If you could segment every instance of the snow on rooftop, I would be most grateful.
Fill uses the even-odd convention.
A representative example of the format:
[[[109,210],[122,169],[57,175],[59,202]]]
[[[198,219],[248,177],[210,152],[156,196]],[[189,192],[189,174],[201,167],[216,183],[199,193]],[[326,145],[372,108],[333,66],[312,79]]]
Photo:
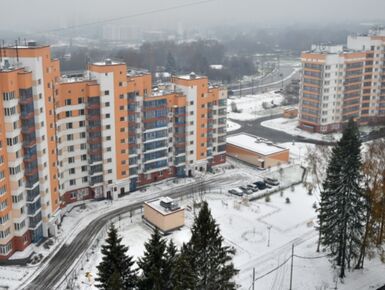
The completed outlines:
[[[178,78],[187,80],[191,80],[203,78],[203,77],[198,75],[193,72],[189,73],[191,74],[183,75],[178,75]]]
[[[160,202],[169,203],[175,203],[173,199],[169,197],[161,197],[163,198],[152,200],[153,201],[144,202],[152,208],[164,215],[172,214],[173,213],[182,209],[182,210],[185,208],[181,207],[176,207],[174,210],[166,208],[160,204],[162,203]]]
[[[236,135],[228,136],[226,141],[229,144],[240,147],[245,149],[250,150],[263,155],[268,155],[281,152],[287,149],[268,142],[265,141],[267,140],[262,140],[254,136],[246,134],[238,134]]]

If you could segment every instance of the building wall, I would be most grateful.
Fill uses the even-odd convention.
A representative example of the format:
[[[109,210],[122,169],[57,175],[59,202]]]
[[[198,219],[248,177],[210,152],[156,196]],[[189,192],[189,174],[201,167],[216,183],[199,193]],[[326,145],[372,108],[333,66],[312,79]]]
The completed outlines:
[[[144,204],[144,218],[153,225],[160,229],[161,231],[166,232],[177,229],[183,226],[184,226],[184,209],[180,209],[173,212],[165,215],[161,213],[149,205],[145,203]]]
[[[283,164],[288,162],[289,158],[289,150],[287,149],[282,152],[277,153],[268,155],[262,155],[247,149],[236,146],[231,144],[226,144],[226,150],[228,155],[240,160],[259,167],[267,168],[278,165]],[[263,162],[259,161],[263,159]]]

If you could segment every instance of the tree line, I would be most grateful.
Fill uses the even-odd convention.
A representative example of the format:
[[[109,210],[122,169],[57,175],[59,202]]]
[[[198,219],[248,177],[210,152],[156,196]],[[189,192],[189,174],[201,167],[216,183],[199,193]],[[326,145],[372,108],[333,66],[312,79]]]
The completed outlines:
[[[168,243],[156,228],[150,238],[145,244],[145,250],[143,256],[138,259],[135,267],[134,257],[127,255],[128,248],[122,244],[122,240],[113,224],[110,225],[106,242],[101,248],[102,260],[97,267],[98,273],[96,286],[100,289],[117,290],[127,289],[146,290],[152,289],[161,290],[179,290],[212,289],[227,290],[236,289],[237,285],[234,281],[234,277],[238,272],[231,260],[236,251],[231,247],[224,245],[224,240],[208,206],[207,202],[203,202],[199,214],[195,217],[191,232],[191,238],[179,250],[171,239]]]
[[[126,62],[129,67],[148,69],[153,74],[164,71],[174,74],[183,74],[193,72],[208,76],[210,80],[219,81],[226,83],[231,82],[245,75],[252,75],[258,72],[251,56],[239,55],[234,54],[230,55],[226,53],[227,49],[224,44],[217,40],[197,40],[189,42],[162,41],[152,42],[146,42],[135,48],[127,48],[108,50],[98,48],[76,47],[69,50],[67,48],[53,48],[53,55],[61,60],[61,71],[70,71],[85,70],[88,61],[99,61],[104,58],[116,58]],[[71,54],[71,59],[64,58],[68,50]],[[211,65],[222,65],[221,69],[212,68]]]

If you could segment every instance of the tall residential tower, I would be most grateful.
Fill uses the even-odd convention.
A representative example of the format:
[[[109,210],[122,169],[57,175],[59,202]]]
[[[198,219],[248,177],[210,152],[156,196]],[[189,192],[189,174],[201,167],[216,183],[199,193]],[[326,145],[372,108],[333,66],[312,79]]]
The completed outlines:
[[[360,125],[375,124],[385,121],[385,85],[384,76],[385,30],[377,30],[365,35],[349,36],[346,47],[341,45],[331,46],[314,45],[310,51],[302,53],[301,59],[303,68],[300,95],[300,108],[299,126],[306,130],[326,133],[340,130],[344,124],[351,118],[357,120]]]

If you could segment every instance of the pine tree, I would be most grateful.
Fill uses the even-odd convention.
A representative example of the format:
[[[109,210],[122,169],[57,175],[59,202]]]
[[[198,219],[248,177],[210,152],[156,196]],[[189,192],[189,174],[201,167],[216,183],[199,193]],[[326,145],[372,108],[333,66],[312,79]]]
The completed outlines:
[[[176,256],[173,275],[171,277],[172,285],[174,290],[191,290],[196,289],[196,277],[191,264],[192,259],[189,255],[189,252],[185,243],[181,249],[180,254]]]
[[[136,270],[131,268],[134,263],[133,258],[127,255],[128,248],[122,244],[122,238],[118,236],[117,230],[112,223],[109,228],[106,244],[102,246],[101,254],[103,255],[101,263],[97,266],[98,272],[98,276],[95,281],[100,282],[96,286],[101,289],[115,290],[126,289],[135,289],[137,280]]]
[[[158,290],[162,290],[166,289],[166,281],[164,275],[165,268],[166,264],[166,242],[161,236],[158,230],[155,229],[149,241],[145,243],[145,252],[143,257],[138,260],[138,265],[142,272],[141,276],[139,277],[138,286],[139,290],[146,290],[151,289]]]
[[[196,289],[217,289],[221,290],[236,289],[236,285],[232,278],[239,272],[234,267],[232,261],[232,257],[235,253],[235,249],[223,245],[224,240],[220,233],[219,227],[212,216],[208,206],[207,202],[203,202],[202,207],[197,217],[196,217],[191,231],[192,235],[190,240],[185,249],[187,256],[190,260],[191,267],[196,279]]]
[[[363,236],[366,206],[365,200],[362,194],[361,183],[362,177],[360,172],[361,162],[360,150],[361,144],[358,129],[355,123],[351,120],[344,131],[341,139],[333,150],[326,177],[321,195],[319,220],[321,235],[321,242],[330,251],[330,255],[340,268],[340,278],[345,277],[345,268],[351,268],[351,264],[358,259],[360,252]]]
[[[163,276],[166,282],[165,289],[166,290],[172,290],[174,289],[175,281],[175,277],[174,279],[176,268],[176,261],[178,257],[177,249],[173,241],[171,240],[170,240],[165,253],[165,263],[163,271]]]

